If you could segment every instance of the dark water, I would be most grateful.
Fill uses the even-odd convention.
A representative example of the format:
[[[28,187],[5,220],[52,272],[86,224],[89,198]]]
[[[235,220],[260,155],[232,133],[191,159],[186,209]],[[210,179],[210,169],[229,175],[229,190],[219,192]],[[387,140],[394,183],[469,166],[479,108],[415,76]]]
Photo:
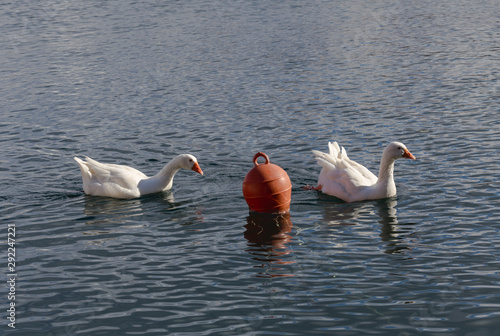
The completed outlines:
[[[8,280],[8,225],[16,228],[15,300],[8,299],[9,285],[3,288],[0,334],[13,335],[491,335],[500,327],[500,219],[499,202],[500,10],[497,1],[421,1],[417,2],[363,1],[59,1],[1,3],[0,7],[0,74],[1,206],[3,266],[2,281]],[[419,160],[396,163],[397,198],[348,204],[300,187],[315,183],[319,171],[310,150],[326,150],[329,140],[340,141],[354,159],[377,171],[381,150],[391,140],[403,141]],[[205,177],[184,170],[175,177],[173,192],[131,200],[85,197],[74,155],[86,155],[105,162],[127,164],[153,175],[174,155],[187,152],[197,155]],[[241,190],[242,179],[252,167],[251,156],[261,150],[288,172],[293,184],[291,216],[269,220],[249,215]],[[16,303],[15,329],[9,328],[9,303]],[[259,224],[281,229],[259,232]]]

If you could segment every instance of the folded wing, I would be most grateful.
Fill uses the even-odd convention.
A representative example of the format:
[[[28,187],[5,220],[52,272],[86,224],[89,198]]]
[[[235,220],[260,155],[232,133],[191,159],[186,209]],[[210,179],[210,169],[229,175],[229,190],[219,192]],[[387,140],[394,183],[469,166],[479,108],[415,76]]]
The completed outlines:
[[[344,148],[339,146],[337,142],[329,143],[329,153],[325,153],[318,151],[313,151],[318,163],[322,168],[318,181],[321,186],[323,192],[340,198],[349,202],[355,194],[359,194],[361,188],[374,185],[378,180],[377,176],[372,173],[365,167],[349,158]]]

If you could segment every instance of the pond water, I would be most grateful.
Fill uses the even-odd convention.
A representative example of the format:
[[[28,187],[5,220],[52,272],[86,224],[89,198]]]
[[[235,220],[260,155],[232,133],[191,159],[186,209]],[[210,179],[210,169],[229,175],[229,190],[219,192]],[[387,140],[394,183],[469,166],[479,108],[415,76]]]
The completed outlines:
[[[0,209],[4,262],[2,281],[16,280],[3,288],[1,335],[162,335],[492,335],[500,326],[500,199],[499,195],[500,101],[500,8],[497,1],[422,1],[418,2],[364,1],[85,1],[56,0],[37,3],[20,1],[0,5],[1,44],[0,91],[1,182]],[[319,169],[310,150],[327,150],[328,141],[339,141],[353,158],[376,173],[383,148],[391,140],[403,141],[418,160],[396,162],[397,198],[348,204],[330,196],[301,188],[316,183]],[[85,196],[79,171],[72,157],[87,155],[100,161],[131,166],[153,175],[175,155],[189,152],[197,157],[205,176],[184,170],[176,175],[173,191],[130,200]],[[261,150],[288,173],[293,185],[290,215],[268,219],[249,213],[241,189],[243,179],[252,166],[252,156]],[[15,228],[15,268],[8,271],[8,228]],[[7,311],[14,302],[15,313]]]

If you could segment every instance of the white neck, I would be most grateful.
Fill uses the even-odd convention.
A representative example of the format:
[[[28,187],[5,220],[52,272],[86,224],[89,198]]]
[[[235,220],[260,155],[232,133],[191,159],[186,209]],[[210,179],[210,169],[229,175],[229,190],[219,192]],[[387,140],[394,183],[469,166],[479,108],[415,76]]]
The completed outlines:
[[[181,168],[179,164],[180,158],[176,157],[167,164],[164,167],[159,173],[149,178],[140,181],[138,186],[140,190],[141,194],[146,194],[159,192],[171,189],[173,182],[174,175],[178,172]]]
[[[384,188],[388,196],[393,196],[396,192],[396,188],[394,180],[394,167],[395,159],[391,157],[386,152],[382,157],[380,167],[377,184],[381,186],[380,188]]]

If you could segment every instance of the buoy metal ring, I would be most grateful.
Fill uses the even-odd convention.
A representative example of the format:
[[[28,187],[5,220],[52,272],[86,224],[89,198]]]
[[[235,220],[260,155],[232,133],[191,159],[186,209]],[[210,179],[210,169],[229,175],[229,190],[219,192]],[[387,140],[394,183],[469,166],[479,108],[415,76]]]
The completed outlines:
[[[259,157],[263,157],[265,159],[265,163],[263,164],[268,164],[270,163],[269,158],[266,154],[262,152],[258,152],[258,153],[254,155],[253,160],[254,165],[257,166],[260,164],[257,161],[257,160]]]

